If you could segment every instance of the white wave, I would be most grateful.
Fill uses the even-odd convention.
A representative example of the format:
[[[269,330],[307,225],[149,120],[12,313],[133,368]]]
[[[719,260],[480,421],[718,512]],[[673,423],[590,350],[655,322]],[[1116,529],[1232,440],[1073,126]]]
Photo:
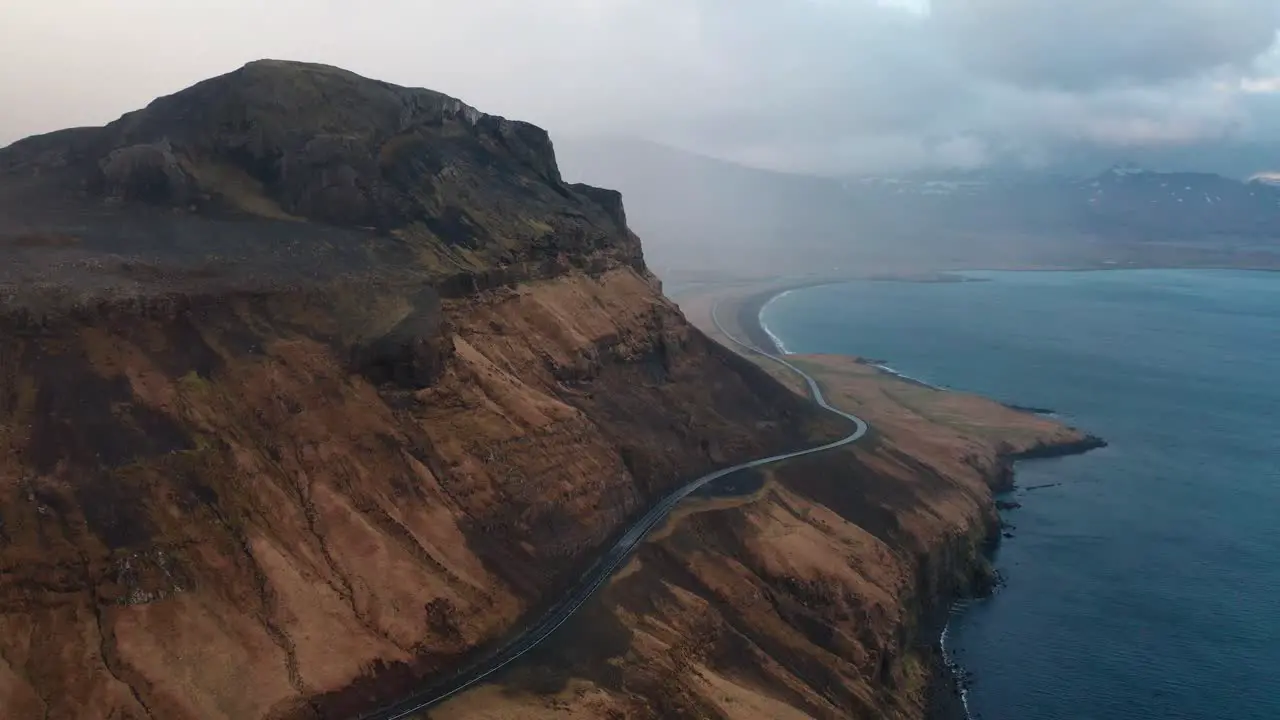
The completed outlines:
[[[764,320],[765,310],[774,302],[794,292],[794,290],[787,290],[773,297],[761,307],[757,317],[757,323],[765,333],[769,336],[779,355],[788,355],[793,354],[785,345],[779,336],[772,331]]]
[[[973,718],[970,708],[967,688],[965,688],[960,677],[959,668],[958,664],[956,664],[947,648],[947,641],[949,637],[950,623],[949,619],[943,629],[940,639],[940,644],[944,662],[949,671],[952,673],[959,688],[960,699],[966,716],[970,720]]]
[[[893,376],[936,390],[943,390],[944,388],[901,372],[886,364],[875,364],[874,367]]]
[[[760,326],[770,338],[777,350],[778,354],[783,355],[789,355],[793,353],[786,347],[781,338],[771,331],[768,326],[761,321]]]

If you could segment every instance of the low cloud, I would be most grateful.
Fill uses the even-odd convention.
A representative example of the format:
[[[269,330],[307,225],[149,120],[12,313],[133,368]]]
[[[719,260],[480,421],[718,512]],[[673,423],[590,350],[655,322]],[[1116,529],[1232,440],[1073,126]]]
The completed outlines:
[[[1280,5],[1271,0],[933,0],[931,23],[951,51],[974,72],[1029,87],[1051,87],[1077,91],[1126,84],[1163,83],[1223,68],[1245,69],[1273,44],[1280,17]]]
[[[1280,64],[1274,41],[1280,21],[1274,0],[808,0],[366,0],[363,4],[338,0],[226,0],[215,5],[191,0],[48,0],[9,8],[0,30],[0,91],[6,99],[0,142],[60,126],[106,122],[154,97],[265,56],[325,62],[398,83],[431,87],[460,97],[485,110],[538,122],[558,134],[612,134],[644,137],[723,157],[790,170],[845,173],[998,163],[1052,164],[1089,148],[1104,156],[1171,147],[1189,148],[1258,140],[1277,126],[1276,85]]]

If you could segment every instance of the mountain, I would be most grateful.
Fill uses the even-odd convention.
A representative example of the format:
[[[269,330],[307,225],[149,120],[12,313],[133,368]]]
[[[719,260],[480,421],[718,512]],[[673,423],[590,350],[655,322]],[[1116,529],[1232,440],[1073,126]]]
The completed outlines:
[[[970,267],[1096,265],[1102,263],[1280,265],[1280,187],[1261,181],[1241,181],[1213,174],[1152,172],[1130,164],[1116,166],[1093,177],[1078,177],[1030,171],[963,171],[841,178],[809,177],[757,170],[628,141],[561,142],[567,172],[577,179],[612,184],[627,193],[631,222],[644,231],[658,273],[722,271],[773,274],[829,271],[833,268],[916,270]]]
[[[1191,238],[1228,235],[1280,242],[1280,188],[1261,181],[1243,182],[1208,173],[1162,173],[1133,168],[1116,167],[1094,178],[1076,185],[1075,203],[1086,208],[1081,214],[1101,232],[1122,232],[1127,229],[1150,238]]]
[[[1079,179],[1046,175],[990,176],[979,174],[898,178],[863,178],[857,190],[880,198],[883,203],[904,203],[903,212],[920,212],[953,222],[980,207],[987,207],[991,213],[1001,212],[1027,227],[1049,232],[1060,230],[1086,231],[1119,240],[1142,239],[1156,240],[1228,235],[1280,239],[1280,188],[1257,180],[1244,182],[1209,173],[1153,172],[1132,164],[1119,164],[1093,177]]]
[[[531,125],[490,116],[437,92],[392,86],[326,66],[264,60],[171,95],[102,128],[81,128],[28,139],[0,151],[0,554],[0,703],[7,718],[350,718],[458,672],[555,600],[608,540],[665,492],[716,467],[804,445],[838,431],[804,400],[687,324],[647,269],[616,192],[562,182],[547,133]]]

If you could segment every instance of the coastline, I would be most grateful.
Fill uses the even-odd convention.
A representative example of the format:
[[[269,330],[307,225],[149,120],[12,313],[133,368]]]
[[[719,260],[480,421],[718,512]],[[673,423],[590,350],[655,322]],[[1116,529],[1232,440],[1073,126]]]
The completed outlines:
[[[788,275],[706,278],[671,283],[663,292],[687,311],[686,302],[721,300],[726,312],[721,318],[732,317],[743,334],[761,347],[779,347],[765,327],[760,327],[759,314],[769,302],[787,293],[803,289],[856,282],[943,283],[970,282],[990,282],[988,278],[965,277],[965,273],[1097,273],[1150,270],[1225,271],[1279,273],[1280,266],[1252,265],[1189,265],[1183,264],[1083,265],[1030,265],[1003,267],[970,267],[931,271],[844,273],[837,275]],[[694,322],[715,337],[705,323]]]
[[[990,574],[990,584],[941,598],[936,607],[924,609],[921,619],[928,641],[920,648],[928,663],[928,680],[925,720],[974,720],[968,701],[968,690],[973,678],[954,658],[947,645],[952,619],[963,610],[962,603],[984,599],[997,590],[1000,581],[988,563],[1002,540],[1001,522],[994,527],[986,528],[987,544],[978,564],[971,569],[974,576]],[[780,285],[756,291],[740,300],[733,314],[740,331],[759,347],[770,348],[783,355],[791,354],[782,341],[767,326],[762,317],[765,307],[774,300],[795,290],[874,278],[851,278],[843,280],[828,279]],[[1084,454],[1109,445],[1102,437],[1086,433],[1082,439],[1068,442],[1039,444],[1021,451],[1001,454],[999,465],[989,479],[993,496],[1014,490],[1017,463],[1031,460],[1057,458]],[[860,359],[859,363],[902,381],[944,393],[950,390],[901,374],[884,362]],[[1054,411],[1046,409],[1002,404],[1010,410],[1036,416],[1054,416]],[[925,282],[954,282],[958,280],[926,280]],[[902,282],[922,282],[918,280],[889,279]]]
[[[768,304],[779,297],[798,290],[857,281],[865,278],[850,277],[846,278],[829,278],[784,282],[756,290],[742,298],[725,298],[730,302],[736,302],[737,306],[732,315],[739,328],[750,342],[761,348],[771,348],[784,355],[791,353],[779,339],[770,331],[762,321],[761,314]]]

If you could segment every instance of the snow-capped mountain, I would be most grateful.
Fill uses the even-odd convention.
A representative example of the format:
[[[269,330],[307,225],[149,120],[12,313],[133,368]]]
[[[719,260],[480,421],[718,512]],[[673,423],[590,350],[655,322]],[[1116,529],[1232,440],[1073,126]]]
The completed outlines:
[[[1128,163],[1117,165],[1091,178],[1069,178],[1045,174],[971,174],[966,177],[947,175],[935,177],[861,178],[846,185],[851,197],[861,194],[875,197],[877,206],[907,214],[930,216],[952,226],[983,218],[1047,230],[1057,227],[1085,230],[1103,235],[1124,234],[1138,237],[1196,234],[1261,234],[1280,240],[1280,175],[1263,176],[1243,181],[1209,173],[1157,172]]]

